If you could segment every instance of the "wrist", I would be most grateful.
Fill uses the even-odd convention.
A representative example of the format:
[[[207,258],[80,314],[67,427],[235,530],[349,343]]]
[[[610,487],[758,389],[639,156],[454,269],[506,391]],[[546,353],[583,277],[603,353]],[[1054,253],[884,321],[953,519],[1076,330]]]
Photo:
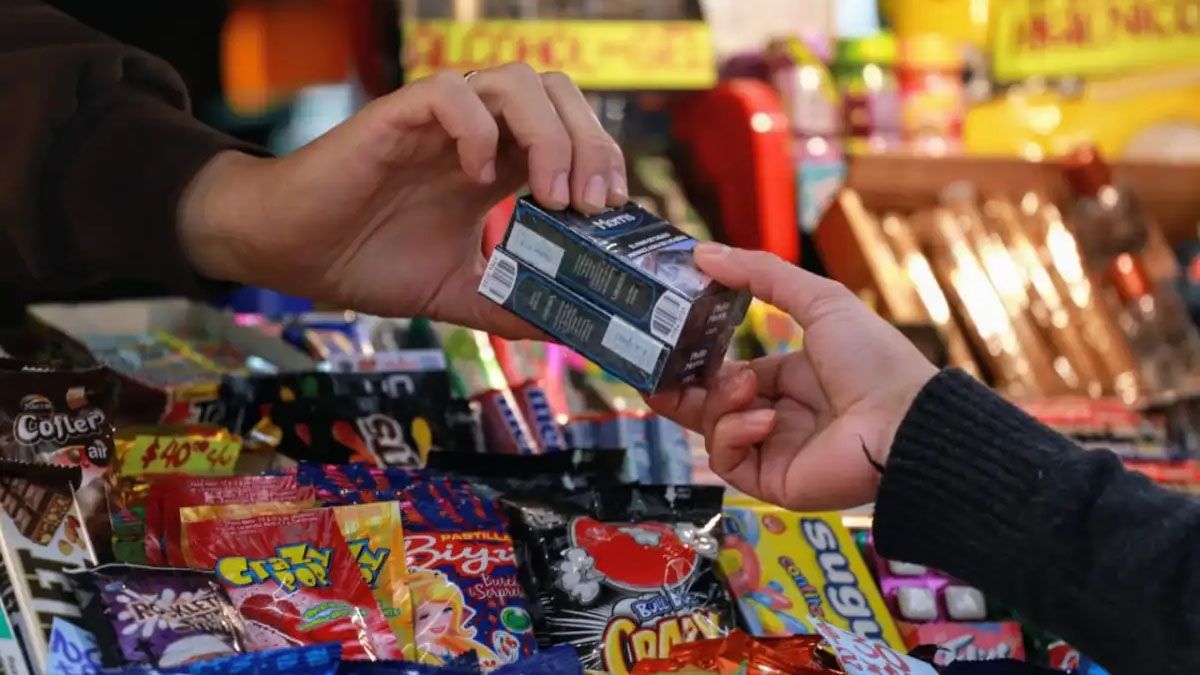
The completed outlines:
[[[259,158],[232,149],[215,154],[189,182],[180,199],[177,212],[177,232],[185,254],[193,267],[199,274],[211,280],[253,283],[250,272],[253,267],[247,263],[252,256],[248,251],[248,236],[255,223],[262,223],[261,202],[262,174],[272,160]]]

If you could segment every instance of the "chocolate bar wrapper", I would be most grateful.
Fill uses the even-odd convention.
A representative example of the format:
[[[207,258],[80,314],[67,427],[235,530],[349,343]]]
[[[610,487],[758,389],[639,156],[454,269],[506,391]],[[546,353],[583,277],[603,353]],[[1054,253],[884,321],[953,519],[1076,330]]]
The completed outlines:
[[[750,299],[746,293],[726,288],[710,279],[695,266],[692,253],[696,240],[633,202],[591,217],[570,210],[552,211],[543,209],[527,196],[519,199],[503,243],[505,250],[583,297],[674,348],[679,347],[691,351],[687,359],[721,359]]]
[[[79,467],[62,467],[0,461],[0,551],[7,573],[0,581],[0,594],[18,640],[22,645],[35,672],[44,672],[49,652],[49,641],[55,617],[78,624],[82,616],[71,581],[64,571],[96,563],[95,557],[73,492],[82,480]]]
[[[556,419],[547,397],[545,389],[535,381],[530,380],[512,387],[513,395],[528,425],[541,452],[555,452],[567,449],[566,439],[561,426]]]
[[[0,555],[0,672],[9,675],[31,675],[32,669],[19,641],[10,618],[10,613],[15,614],[15,594],[10,592],[7,583],[7,571]]]

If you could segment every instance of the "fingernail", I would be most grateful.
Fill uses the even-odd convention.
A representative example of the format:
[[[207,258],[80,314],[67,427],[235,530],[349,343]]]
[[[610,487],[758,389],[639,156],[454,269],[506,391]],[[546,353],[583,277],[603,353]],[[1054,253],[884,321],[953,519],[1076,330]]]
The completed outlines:
[[[715,242],[699,242],[694,249],[694,254],[712,258],[724,257],[729,254],[732,249],[727,245]]]
[[[484,184],[490,184],[496,180],[496,169],[494,161],[489,161],[481,170],[479,174],[479,181]]]
[[[604,179],[597,175],[589,178],[586,184],[582,200],[586,206],[598,210],[604,209],[607,191]]]
[[[570,203],[570,193],[567,172],[561,172],[556,175],[552,181],[550,198],[558,205],[565,206]]]
[[[773,421],[775,417],[775,411],[772,409],[761,409],[746,413],[744,419],[745,423],[750,426],[756,428],[763,428],[769,426]]]
[[[625,177],[622,171],[614,170],[611,177],[611,190],[616,199],[623,203],[629,200],[627,186]]]

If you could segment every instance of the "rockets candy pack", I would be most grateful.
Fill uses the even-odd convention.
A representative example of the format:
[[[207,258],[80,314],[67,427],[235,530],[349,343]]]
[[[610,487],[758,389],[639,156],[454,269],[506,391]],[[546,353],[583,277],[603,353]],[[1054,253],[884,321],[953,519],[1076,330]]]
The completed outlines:
[[[754,636],[775,636],[815,633],[814,619],[821,619],[841,629],[903,649],[904,643],[862,556],[836,513],[796,513],[747,498],[730,498],[724,509],[725,536],[720,555],[721,569],[736,600],[743,623]]]
[[[224,587],[246,623],[247,640],[252,651],[333,641],[342,644],[343,658],[373,660],[398,657],[395,638],[342,535],[332,511],[324,509],[294,514],[262,516],[239,520],[208,520],[188,524],[190,568],[211,570]]]
[[[65,570],[96,563],[73,493],[81,479],[79,467],[71,468],[0,461],[0,573],[0,597],[13,631],[36,672],[42,672],[47,662],[52,625],[57,618],[79,624],[83,615]]]
[[[673,388],[705,377],[719,366],[749,303],[749,295],[720,286],[697,269],[691,252],[697,241],[633,203],[590,218],[571,211],[546,211],[526,197],[520,199],[503,243],[494,252],[480,286],[480,293],[534,324],[644,393]]]
[[[106,666],[136,664],[167,668],[243,652],[244,632],[242,621],[226,594],[210,573],[193,570],[145,567],[120,564],[108,564],[89,570],[82,570],[73,574],[81,597],[91,594],[90,607],[95,607],[101,627],[93,625]]]
[[[732,607],[715,568],[720,539],[720,511],[723,489],[718,487],[647,487],[627,486],[580,491],[557,498],[512,497],[506,500],[523,560],[524,581],[536,599],[535,627],[542,646],[568,644],[575,647],[586,669],[626,675],[643,659],[666,658],[676,644],[724,636],[733,624]]]

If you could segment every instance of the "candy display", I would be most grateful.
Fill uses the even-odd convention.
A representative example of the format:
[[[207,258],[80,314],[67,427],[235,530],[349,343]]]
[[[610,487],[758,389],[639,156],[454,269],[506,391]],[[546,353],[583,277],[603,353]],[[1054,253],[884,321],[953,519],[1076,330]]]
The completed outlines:
[[[225,592],[210,573],[187,570],[107,564],[72,575],[77,587],[93,594],[100,613],[99,621],[107,630],[96,632],[108,639],[99,642],[106,666],[134,664],[168,668],[244,652],[245,631],[241,619]]]
[[[543,210],[527,198],[521,198],[501,248],[493,255],[479,292],[542,328],[632,385],[647,392],[674,387],[714,372],[745,312],[750,296],[724,289],[697,270],[690,253],[697,241],[633,203],[590,219],[570,211],[554,212]]]
[[[754,636],[776,636],[814,633],[819,619],[868,638],[901,648],[904,644],[871,574],[838,514],[821,513],[799,514],[744,498],[727,500],[724,512],[726,535],[721,549],[720,566],[737,603],[743,624]]]
[[[556,498],[509,498],[508,505],[519,546],[529,557],[524,580],[531,596],[537,598],[534,629],[541,644],[567,643],[575,646],[585,667],[619,674],[628,673],[643,659],[665,657],[675,644],[724,635],[732,625],[732,610],[726,590],[716,575],[716,558],[720,544],[719,514],[722,489],[713,487],[629,487],[586,490]]]
[[[341,532],[333,512],[322,510],[290,514],[261,516],[237,520],[206,520],[187,524],[189,567],[211,571],[227,591],[246,622],[247,641],[253,651],[292,645],[341,642],[343,659],[375,659],[397,657],[396,639]]]

